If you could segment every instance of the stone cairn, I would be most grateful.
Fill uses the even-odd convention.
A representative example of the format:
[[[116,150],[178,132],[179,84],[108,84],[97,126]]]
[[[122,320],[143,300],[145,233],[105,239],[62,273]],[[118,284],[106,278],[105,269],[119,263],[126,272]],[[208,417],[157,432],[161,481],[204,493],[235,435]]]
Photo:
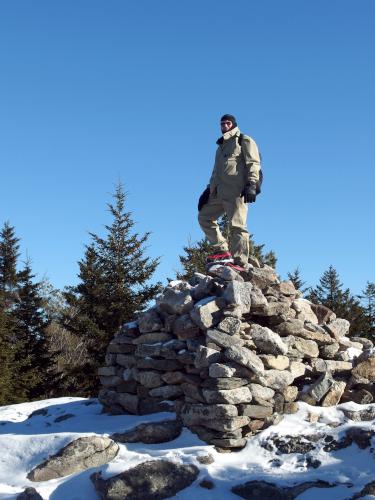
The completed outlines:
[[[375,352],[371,339],[348,337],[350,323],[346,320],[338,318],[326,307],[314,304],[303,298],[291,281],[280,281],[273,268],[266,266],[260,267],[255,261],[245,279],[230,268],[218,265],[211,268],[209,275],[196,273],[191,281],[171,281],[156,301],[155,306],[140,314],[135,322],[125,324],[109,344],[105,360],[107,365],[98,370],[102,387],[99,398],[105,410],[113,414],[145,414],[164,411],[174,411],[181,422],[203,440],[222,450],[241,449],[249,436],[281,420],[283,414],[297,412],[299,400],[313,405],[332,406],[341,402],[354,401],[361,404],[371,403],[375,396]]]

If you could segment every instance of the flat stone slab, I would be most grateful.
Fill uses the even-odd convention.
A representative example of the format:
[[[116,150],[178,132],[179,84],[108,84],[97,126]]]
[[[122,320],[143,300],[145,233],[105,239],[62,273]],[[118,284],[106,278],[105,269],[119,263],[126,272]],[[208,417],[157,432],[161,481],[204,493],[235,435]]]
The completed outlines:
[[[133,378],[143,386],[147,388],[155,388],[160,386],[163,385],[163,382],[160,375],[160,372],[154,371],[139,371],[135,369],[132,370]]]
[[[238,388],[226,390],[217,390],[203,389],[202,391],[205,399],[209,404],[222,403],[234,404],[245,403],[249,403],[252,399],[252,395],[248,387],[244,386]]]
[[[180,415],[183,421],[187,425],[195,425],[193,424],[205,421],[213,421],[217,419],[224,419],[238,416],[238,410],[235,405],[225,404],[217,404],[213,405],[203,404],[184,404],[181,410]]]
[[[324,373],[328,371],[332,373],[336,372],[340,372],[351,371],[354,365],[350,362],[344,361],[329,360],[325,360],[318,358],[311,360],[311,365],[316,372],[320,373]]]
[[[249,388],[254,398],[266,400],[272,399],[275,393],[276,392],[272,389],[267,387],[265,387],[259,384],[253,383],[249,383]]]
[[[225,357],[229,360],[239,364],[249,369],[255,373],[255,374],[260,375],[264,372],[264,366],[260,358],[252,351],[244,347],[232,346],[225,350]]]
[[[258,377],[259,382],[266,387],[277,390],[280,390],[292,384],[294,380],[294,378],[291,372],[284,370],[280,370],[273,369],[269,370],[265,370],[263,374]]]
[[[216,329],[209,329],[207,332],[207,339],[213,342],[219,346],[225,348],[236,346],[243,346],[244,342],[239,336],[235,335],[231,335],[227,333],[220,331]]]
[[[243,378],[232,377],[230,378],[207,378],[200,384],[202,388],[218,390],[224,390],[235,389],[243,386],[248,384],[248,380]]]
[[[237,417],[233,417],[225,419],[218,419],[211,421],[204,421],[204,425],[210,429],[222,432],[229,432],[237,430],[247,425],[248,425],[250,419],[246,416],[239,416]]]
[[[150,390],[149,393],[151,397],[153,397],[165,399],[173,399],[178,398],[178,397],[183,395],[183,391],[181,387],[181,385],[167,385],[159,387]]]
[[[147,444],[163,443],[171,441],[177,438],[182,433],[182,422],[175,420],[168,420],[152,423],[140,424],[133,429],[122,433],[114,433],[111,437],[115,442],[128,443],[141,442]]]
[[[250,404],[249,405],[243,404],[245,405],[241,405],[241,411],[242,415],[250,417],[256,419],[263,419],[269,417],[273,414],[273,408],[260,405]]]
[[[165,383],[174,385],[178,384],[189,383],[198,384],[200,383],[200,379],[198,376],[194,375],[190,375],[183,372],[175,371],[173,372],[168,372],[164,374],[161,375],[161,378]]]

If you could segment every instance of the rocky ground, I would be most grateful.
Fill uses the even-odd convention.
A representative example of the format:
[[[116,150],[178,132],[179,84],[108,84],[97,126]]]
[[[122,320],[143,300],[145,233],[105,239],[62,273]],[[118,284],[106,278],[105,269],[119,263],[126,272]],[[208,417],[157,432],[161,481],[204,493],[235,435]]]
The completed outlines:
[[[104,414],[102,405],[98,401],[75,398],[62,398],[0,408],[0,499],[24,499],[82,500],[131,498],[145,500],[169,498],[191,499],[192,495],[197,499],[300,499],[338,500],[375,497],[375,404],[361,405],[351,402],[332,407],[312,406],[304,402],[299,402],[299,410],[293,414],[285,415],[282,421],[247,439],[246,447],[236,453],[221,453],[212,445],[207,445],[177,421],[173,413],[157,413],[144,416]]]

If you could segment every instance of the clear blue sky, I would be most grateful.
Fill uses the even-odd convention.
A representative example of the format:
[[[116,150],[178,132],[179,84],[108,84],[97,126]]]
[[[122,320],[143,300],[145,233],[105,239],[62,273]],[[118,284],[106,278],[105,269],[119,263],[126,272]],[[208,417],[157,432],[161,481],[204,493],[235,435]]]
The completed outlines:
[[[22,240],[22,253],[28,253],[39,278],[46,274],[57,288],[77,282],[78,260],[82,257],[89,230],[103,235],[103,225],[109,221],[106,205],[119,178],[129,193],[127,207],[133,214],[139,232],[151,231],[148,253],[162,258],[155,278],[165,281],[179,266],[178,256],[190,236],[193,241],[203,237],[196,220],[196,201],[210,177],[222,113],[236,114],[241,130],[255,138],[263,155],[264,189],[256,204],[250,206],[248,224],[257,242],[276,252],[281,277],[299,265],[305,280],[313,286],[331,263],[336,267],[344,284],[358,294],[368,281],[374,281],[375,143],[375,0],[266,0],[262,1],[176,0],[101,1],[95,0],[3,0],[0,4],[0,143],[0,225],[8,219]]]

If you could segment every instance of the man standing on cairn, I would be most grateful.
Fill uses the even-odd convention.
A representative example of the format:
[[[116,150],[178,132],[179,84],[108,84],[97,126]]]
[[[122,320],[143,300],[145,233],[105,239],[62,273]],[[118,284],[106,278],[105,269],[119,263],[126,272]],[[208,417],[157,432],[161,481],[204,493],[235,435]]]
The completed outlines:
[[[221,128],[222,136],[217,141],[218,147],[216,152],[215,163],[209,184],[200,197],[198,207],[199,212],[198,221],[207,238],[214,248],[216,253],[207,257],[207,267],[216,264],[227,265],[239,271],[247,270],[249,254],[249,235],[246,225],[248,207],[247,203],[255,202],[257,194],[259,194],[262,175],[260,168],[260,157],[257,145],[252,138],[241,133],[233,115],[226,114],[221,117]],[[231,244],[229,249],[228,243],[220,231],[217,219],[225,213],[228,218]]]

